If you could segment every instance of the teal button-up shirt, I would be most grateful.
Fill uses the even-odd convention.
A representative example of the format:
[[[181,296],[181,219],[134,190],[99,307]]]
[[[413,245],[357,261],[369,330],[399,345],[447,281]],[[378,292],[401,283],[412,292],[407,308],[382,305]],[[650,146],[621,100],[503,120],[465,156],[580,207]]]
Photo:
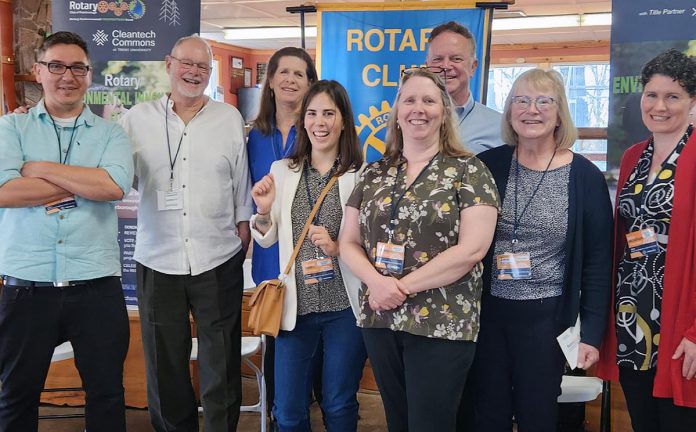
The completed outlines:
[[[28,280],[48,282],[91,279],[100,277],[120,275],[119,247],[117,242],[118,220],[114,202],[91,201],[76,195],[77,207],[47,215],[44,206],[25,208],[0,208],[0,274]],[[13,114],[0,117],[0,188],[10,180],[20,177],[23,164],[28,161],[44,161],[59,162],[64,159],[67,165],[102,168],[107,171],[116,184],[127,194],[131,187],[133,176],[133,163],[130,142],[122,128],[95,115],[86,107],[77,120],[71,146],[68,152],[73,126],[62,127],[57,124],[57,133],[42,101],[27,114]],[[56,133],[61,135],[60,144]]]

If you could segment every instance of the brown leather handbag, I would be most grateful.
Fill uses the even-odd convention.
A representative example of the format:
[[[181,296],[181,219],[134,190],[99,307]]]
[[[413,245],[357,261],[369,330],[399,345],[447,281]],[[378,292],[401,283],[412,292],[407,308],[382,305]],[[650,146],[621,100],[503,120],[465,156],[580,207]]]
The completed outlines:
[[[260,283],[256,288],[249,301],[250,311],[248,326],[254,335],[258,335],[263,334],[276,337],[279,332],[283,309],[285,290],[285,281],[292,267],[307,234],[310,226],[321,204],[328,192],[336,181],[337,177],[333,176],[324,188],[318,198],[299,237],[289,261],[286,266],[284,273],[279,275],[279,279],[267,280]]]

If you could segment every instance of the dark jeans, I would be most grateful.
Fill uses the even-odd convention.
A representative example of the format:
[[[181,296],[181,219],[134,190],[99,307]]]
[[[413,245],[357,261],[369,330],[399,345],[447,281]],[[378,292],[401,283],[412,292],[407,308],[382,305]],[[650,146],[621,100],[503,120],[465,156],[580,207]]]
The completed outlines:
[[[481,330],[479,335],[475,369],[477,388],[475,393],[478,428],[481,432],[511,432],[513,415],[519,432],[556,432],[558,413],[557,397],[562,393],[560,387],[563,371],[564,357],[556,339],[562,330],[555,319],[555,312],[559,297],[536,300],[509,300],[488,296],[482,307]]]
[[[38,429],[38,404],[55,346],[69,340],[74,348],[75,361],[86,395],[86,430],[125,432],[124,388],[122,383],[123,365],[129,345],[129,325],[121,283],[119,277],[105,277],[75,287],[26,287],[4,286],[0,298],[0,379],[2,386],[0,393],[0,432],[30,432]]]
[[[189,311],[193,315],[196,325],[198,341],[198,366],[205,432],[236,430],[241,400],[241,311],[244,253],[240,251],[225,263],[200,275],[167,275],[137,264],[137,284],[147,381],[148,405],[152,424],[156,431],[179,432],[198,432],[198,410],[190,377],[189,364],[192,338]]]
[[[275,401],[274,412],[280,431],[291,431],[306,432],[310,430],[309,415],[309,405],[318,350],[323,347],[322,377],[323,381],[321,404],[328,432],[353,432],[357,429],[358,413],[358,405],[356,396],[366,358],[365,348],[351,308],[338,312],[312,313],[297,317],[296,327],[291,331],[281,331],[276,339],[275,366]]]
[[[652,397],[656,369],[645,371],[637,371],[627,367],[619,367],[619,380],[624,393],[634,432],[693,432],[696,428],[696,408],[683,407],[674,405],[673,399]]]
[[[370,361],[383,402],[389,431],[394,432],[451,432],[455,430],[456,417],[460,399],[475,352],[476,343],[468,341],[456,341],[413,335],[405,332],[382,329],[362,328],[363,336]]]

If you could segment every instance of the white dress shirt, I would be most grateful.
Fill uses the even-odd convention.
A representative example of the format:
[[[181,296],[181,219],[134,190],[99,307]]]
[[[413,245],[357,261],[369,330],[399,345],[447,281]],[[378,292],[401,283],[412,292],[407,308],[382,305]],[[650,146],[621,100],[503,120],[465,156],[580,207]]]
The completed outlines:
[[[203,107],[186,125],[173,110],[173,102],[165,95],[159,100],[134,105],[119,121],[131,138],[133,146],[135,169],[140,196],[137,236],[134,260],[161,273],[197,275],[219,266],[241,250],[242,244],[235,226],[240,222],[249,220],[252,214],[251,189],[242,117],[235,107],[209,99]],[[168,150],[174,163],[173,176],[173,188],[182,190],[183,208],[175,210],[158,210],[157,192],[170,190],[170,159]],[[165,131],[165,111],[169,130]]]

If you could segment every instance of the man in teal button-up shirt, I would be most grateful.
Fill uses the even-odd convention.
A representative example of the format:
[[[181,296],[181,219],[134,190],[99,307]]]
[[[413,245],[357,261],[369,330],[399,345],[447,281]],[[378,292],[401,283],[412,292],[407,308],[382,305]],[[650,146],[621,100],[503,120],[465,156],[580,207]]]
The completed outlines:
[[[40,49],[33,72],[44,91],[44,98],[26,114],[14,114],[0,118],[0,270],[4,283],[0,299],[0,431],[36,430],[39,393],[43,387],[54,347],[67,340],[72,343],[87,399],[86,416],[87,430],[125,431],[125,418],[122,373],[129,337],[128,321],[120,283],[120,268],[115,203],[129,191],[132,182],[133,170],[129,139],[121,127],[97,117],[83,103],[83,97],[91,82],[91,71],[85,43],[77,34],[59,31],[46,39]]]

